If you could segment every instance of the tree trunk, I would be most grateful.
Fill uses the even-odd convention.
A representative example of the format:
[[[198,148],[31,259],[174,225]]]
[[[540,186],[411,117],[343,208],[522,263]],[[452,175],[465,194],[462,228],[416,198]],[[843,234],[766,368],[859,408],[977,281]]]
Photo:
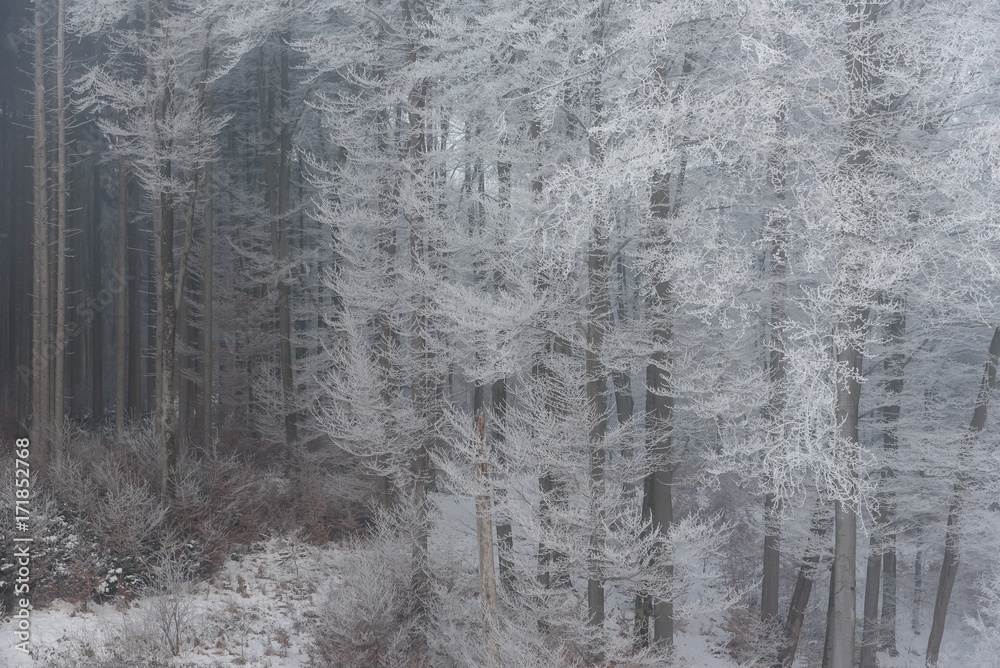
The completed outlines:
[[[673,523],[672,490],[673,476],[671,423],[674,402],[670,386],[670,372],[671,360],[669,350],[672,339],[669,311],[671,299],[671,287],[669,282],[661,280],[655,284],[650,304],[655,323],[653,331],[654,350],[646,370],[646,423],[647,447],[654,469],[644,485],[644,505],[648,506],[653,530],[667,535]],[[673,645],[673,604],[671,600],[652,601],[653,637],[656,646],[668,647]],[[654,225],[666,226],[666,219],[670,217],[669,174],[655,173],[653,179],[651,209]],[[656,241],[668,249],[671,243],[661,226],[651,232]],[[673,565],[666,567],[667,575],[672,577]]]
[[[51,434],[51,387],[49,375],[51,357],[50,320],[48,183],[48,166],[46,142],[46,99],[44,83],[44,8],[42,0],[36,0],[34,15],[34,90],[33,189],[34,226],[33,269],[34,274],[32,382],[33,402],[33,452],[36,466],[44,466],[48,459]]]
[[[772,444],[779,447],[784,440],[785,378],[785,306],[787,262],[787,217],[784,209],[787,165],[787,120],[784,107],[774,116],[777,128],[776,147],[768,162],[768,169],[776,204],[770,216],[770,277],[771,281],[770,346],[768,363],[770,386],[770,395],[766,410]],[[773,490],[767,489],[764,501],[764,536],[761,596],[761,619],[766,628],[779,622],[780,535],[781,505]],[[774,486],[769,474],[765,471],[767,488]]]
[[[204,247],[202,282],[203,317],[202,324],[202,375],[201,438],[203,451],[214,461],[215,457],[214,439],[212,433],[213,397],[213,376],[214,372],[213,349],[214,325],[213,321],[214,293],[214,187],[213,161],[209,160],[205,167]],[[206,98],[207,113],[210,117],[213,113],[212,96],[208,94]]]
[[[100,229],[102,202],[102,188],[99,162],[95,159],[93,165],[93,200],[93,225],[91,233],[91,295],[94,302],[93,306],[91,350],[91,407],[92,417],[95,425],[103,425],[104,415],[104,341],[103,305],[102,273],[103,261]]]
[[[606,370],[600,360],[606,323],[609,315],[609,306],[607,298],[607,260],[606,239],[597,227],[601,223],[595,223],[588,255],[588,273],[590,310],[587,331],[587,348],[585,353],[587,377],[587,395],[591,413],[590,417],[594,422],[589,433],[590,451],[591,535],[590,555],[588,569],[588,611],[590,624],[603,627],[605,611],[605,597],[603,577],[602,556],[604,544],[604,502],[605,486],[604,473],[606,452],[604,446],[607,422]],[[596,649],[592,653],[592,660],[603,661],[603,650]]]
[[[118,183],[118,271],[116,328],[116,410],[115,431],[119,439],[123,435],[127,410],[127,376],[128,352],[127,339],[129,335],[127,324],[130,320],[128,296],[128,197],[127,193],[128,181],[125,154],[120,152],[117,161]],[[126,115],[122,110],[119,114],[119,127],[124,126]],[[136,336],[137,332],[133,331],[130,336]]]
[[[960,558],[959,544],[960,540],[960,529],[959,524],[964,493],[970,476],[968,468],[973,449],[985,425],[989,399],[997,384],[997,368],[1000,355],[1000,327],[996,327],[989,348],[988,357],[969,430],[959,451],[957,480],[954,484],[952,501],[947,520],[945,547],[926,655],[926,665],[930,667],[937,665],[940,646],[945,626],[947,611],[956,576]]]
[[[860,668],[877,668],[876,650],[881,648],[895,654],[895,555],[894,551],[895,535],[889,536],[893,498],[891,491],[882,490],[879,495],[879,510],[875,518],[876,527],[871,536],[866,576],[863,629]],[[891,457],[898,449],[896,430],[900,412],[899,396],[903,388],[902,368],[905,363],[904,355],[900,349],[905,329],[905,302],[899,298],[890,300],[890,305],[894,307],[887,326],[887,338],[896,348],[895,352],[886,358],[883,364],[886,376],[886,387],[890,400],[883,409],[883,445],[886,458]],[[879,622],[878,608],[883,562],[886,566],[886,578],[883,589],[883,602],[881,626]],[[881,482],[883,487],[891,483],[894,473],[891,465],[886,464],[881,471]],[[882,644],[879,643],[879,633],[883,633]]]
[[[788,668],[793,664],[806,611],[814,582],[822,548],[822,544],[830,525],[828,510],[822,505],[818,505],[812,514],[810,526],[810,543],[800,565],[797,578],[784,628],[785,640],[777,655],[777,666]]]
[[[280,101],[281,117],[279,139],[279,154],[277,194],[278,229],[276,255],[280,266],[287,262],[287,239],[289,223],[288,216],[290,188],[291,150],[289,61],[288,44],[291,36],[286,32],[281,36],[282,46],[280,61]],[[283,266],[278,283],[278,299],[281,377],[284,396],[284,420],[286,444],[286,455],[290,471],[296,472],[298,468],[297,451],[297,415],[295,407],[293,367],[291,286]]]
[[[830,659],[830,668],[853,668],[855,645],[856,611],[856,546],[857,538],[856,479],[860,445],[858,439],[858,408],[860,399],[863,350],[869,327],[868,320],[871,298],[860,281],[865,269],[864,251],[874,224],[872,193],[867,191],[874,167],[872,134],[877,104],[872,95],[876,72],[869,61],[873,48],[871,30],[879,9],[875,5],[847,0],[847,41],[846,68],[849,84],[850,118],[846,133],[845,189],[850,193],[852,215],[846,218],[840,242],[843,259],[838,268],[837,285],[838,294],[835,355],[836,372],[835,422],[838,427],[839,443],[836,452],[836,461],[845,482],[837,491],[835,510],[834,602]]]
[[[434,437],[428,429],[417,435],[417,442],[412,454],[411,464],[414,523],[412,530],[412,567],[411,587],[416,603],[416,614],[422,616],[427,614],[430,592],[430,577],[427,551],[429,530],[427,514],[428,508],[429,450]],[[425,312],[427,294],[418,290],[412,295],[411,333],[410,347],[415,371],[412,380],[414,410],[418,420],[430,420],[433,382],[431,364],[433,357],[427,346],[428,318]],[[407,138],[406,147],[407,165],[415,198],[423,205],[420,178],[425,174],[427,145],[426,106],[430,83],[426,78],[416,81],[408,93],[407,106]],[[423,2],[417,0],[411,9],[410,0],[399,0],[404,20],[406,40],[405,50],[407,61],[412,66],[423,54],[424,47],[418,45],[416,18],[425,24],[430,20]],[[425,248],[429,235],[420,210],[405,212],[410,224],[409,229],[411,271],[418,276],[425,276],[427,259]],[[412,651],[419,656],[426,650],[427,638],[420,630],[412,639]]]
[[[140,288],[143,278],[141,251],[141,228],[138,220],[127,225],[126,242],[128,247],[127,274],[127,316],[128,320],[127,377],[126,418],[137,421],[143,416],[143,376],[142,317],[142,302]],[[133,189],[133,201],[136,201],[136,194]],[[136,188],[130,183],[126,189]]]
[[[499,549],[498,558],[500,584],[506,594],[511,594],[514,590],[513,535],[511,523],[509,517],[504,513],[499,516],[496,528],[496,536]],[[492,384],[491,393],[494,419],[502,426],[507,416],[507,384],[506,379],[502,378]],[[493,439],[496,444],[495,449],[502,450],[502,445],[504,438],[502,427],[493,430]],[[506,497],[506,490],[500,488],[495,491],[498,498],[502,503]]]
[[[602,361],[604,338],[612,317],[608,285],[608,236],[601,213],[597,213],[592,224],[588,252],[588,303],[587,342],[585,357],[587,398],[592,424],[589,433],[591,527],[590,550],[588,569],[588,609],[590,625],[603,628],[605,616],[605,596],[603,566],[603,552],[605,544],[605,441],[608,420],[607,371]],[[600,86],[601,82],[598,76],[592,86],[592,119],[599,124],[603,111]],[[604,157],[604,147],[592,132],[589,142],[590,159],[596,165],[602,165]],[[606,5],[602,4],[597,11],[596,42],[603,40],[603,22]],[[591,659],[596,663],[604,660],[603,643],[597,642],[591,651]]]
[[[869,539],[869,552],[866,565],[865,595],[863,613],[863,624],[862,643],[860,651],[860,668],[876,668],[877,664],[876,658],[878,635],[878,606],[881,581],[881,570],[882,556],[877,526]],[[883,513],[880,508],[879,516],[876,520],[877,525],[884,523]]]
[[[920,609],[922,601],[923,591],[923,551],[922,547],[923,529],[917,526],[915,540],[916,538],[917,547],[914,562],[914,587],[913,602],[911,620],[911,629],[915,635],[919,635],[921,627],[920,618]]]
[[[500,649],[496,635],[498,628],[497,595],[497,584],[494,566],[494,554],[491,500],[491,487],[487,461],[488,453],[486,441],[486,414],[480,409],[475,416],[475,435],[479,460],[475,466],[476,480],[480,490],[476,497],[476,520],[481,607],[483,615],[484,651],[487,660],[486,665],[490,668],[498,668],[500,664]]]
[[[885,650],[892,656],[897,656],[896,641],[896,618],[897,592],[896,569],[896,536],[894,527],[895,493],[892,487],[895,472],[890,464],[883,469],[883,483],[887,488],[884,494],[884,521],[886,533],[883,544],[883,577],[880,649]],[[900,413],[899,400],[904,387],[903,368],[906,362],[901,350],[905,329],[906,301],[901,297],[894,300],[896,307],[888,325],[889,342],[898,347],[896,352],[884,361],[884,368],[888,379],[887,388],[893,401],[883,411],[884,428],[883,435],[883,445],[887,459],[898,452],[898,440],[897,431]]]
[[[67,178],[65,72],[65,0],[58,0],[57,15],[56,91],[57,99],[57,238],[56,329],[54,395],[53,405],[54,437],[57,448],[64,452],[66,446],[64,442],[66,318],[67,270],[66,266],[67,246]]]
[[[831,664],[834,640],[836,631],[835,627],[836,603],[837,593],[836,588],[837,568],[835,555],[833,564],[831,565],[829,593],[826,622],[826,630],[823,655],[822,654],[821,668],[829,668]]]

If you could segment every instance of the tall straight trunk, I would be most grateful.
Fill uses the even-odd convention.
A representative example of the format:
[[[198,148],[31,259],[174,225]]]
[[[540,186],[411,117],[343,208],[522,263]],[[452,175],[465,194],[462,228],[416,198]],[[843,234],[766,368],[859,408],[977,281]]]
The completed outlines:
[[[277,193],[278,199],[278,229],[276,254],[280,265],[285,263],[288,257],[287,242],[289,223],[288,217],[291,173],[291,150],[289,58],[289,34],[285,32],[282,36],[282,47],[280,59],[280,105],[281,115],[279,139],[279,153]],[[287,456],[291,471],[297,470],[297,415],[295,409],[293,368],[291,286],[283,270],[278,283],[278,299],[281,377],[284,396],[285,413],[284,420]]]
[[[514,547],[512,525],[509,517],[505,512],[498,516],[496,527],[496,535],[498,547],[498,560],[500,584],[506,594],[511,594],[514,590],[514,565],[512,557]],[[507,382],[505,378],[501,378],[493,383],[491,388],[492,408],[492,413],[499,426],[493,430],[494,449],[501,450],[504,439],[503,427],[507,414]],[[506,499],[506,490],[499,487],[496,491],[497,499],[502,502]]]
[[[500,668],[500,649],[496,635],[498,629],[497,592],[497,584],[494,566],[494,551],[491,500],[491,486],[487,461],[488,454],[486,440],[486,415],[480,408],[475,415],[474,431],[476,440],[478,461],[475,466],[476,481],[480,491],[476,497],[476,518],[480,595],[483,618],[484,646],[486,665],[490,668]]]
[[[891,486],[896,473],[890,464],[883,469],[885,489],[883,504],[885,532],[883,548],[883,575],[880,649],[887,651],[892,656],[897,656],[896,639],[897,591],[896,546],[896,536],[894,527],[895,493]],[[898,350],[883,363],[887,379],[887,389],[894,401],[883,410],[884,429],[883,434],[883,445],[887,458],[894,456],[898,450],[898,437],[897,432],[900,413],[899,401],[904,387],[903,367],[906,363],[901,349],[905,330],[906,301],[901,297],[894,300],[897,307],[888,325],[889,342],[896,346]]]
[[[428,120],[425,116],[430,82],[425,78],[416,81],[408,93],[407,106],[407,140],[406,153],[410,178],[417,210],[408,212],[411,268],[415,275],[421,276],[426,269],[429,232],[422,215],[426,202],[422,192],[422,178],[426,176],[427,128]],[[429,453],[433,437],[431,433],[418,434],[411,461],[412,497],[414,512],[411,589],[416,600],[417,613],[422,616],[426,614],[430,591],[430,577],[427,551],[429,530],[427,513],[430,460]],[[422,290],[415,290],[412,299],[410,347],[415,370],[412,384],[414,408],[418,420],[430,421],[433,384],[431,363],[434,357],[427,345],[429,323],[425,310],[427,296]],[[410,66],[424,56],[424,47],[418,45],[418,31],[422,32],[430,19],[423,1],[400,0],[406,35],[405,55]],[[418,632],[412,640],[413,651],[419,656],[426,648],[427,637]]]
[[[188,376],[192,367],[190,348],[192,342],[190,333],[188,292],[182,282],[177,288],[180,297],[177,313],[177,340],[179,344],[176,357],[177,413],[176,437],[178,446],[178,456],[182,458],[186,456],[190,434],[192,402],[193,391]]]
[[[265,148],[264,160],[265,196],[270,218],[272,251],[281,267],[287,258],[287,222],[286,215],[290,183],[290,131],[287,117],[289,100],[288,61],[287,45],[283,45],[280,58],[280,83],[279,94],[282,119],[276,119],[274,93],[268,90],[265,79],[263,46],[259,56],[257,80],[262,132]],[[279,347],[278,356],[279,368],[282,384],[282,415],[285,431],[286,461],[290,472],[294,470],[297,433],[295,412],[291,410],[293,386],[291,332],[290,287],[283,274],[278,279],[277,294]],[[287,35],[282,35],[283,42],[287,40]],[[280,130],[276,131],[275,126],[280,124]]]
[[[35,0],[34,23],[34,82],[33,179],[34,238],[33,251],[33,347],[32,362],[33,422],[33,450],[36,466],[43,466],[48,459],[51,434],[51,385],[49,381],[50,343],[49,259],[48,166],[46,143],[46,101],[44,75],[44,8],[42,0]]]
[[[588,611],[590,624],[597,627],[604,626],[605,610],[605,596],[603,566],[603,552],[605,544],[605,441],[608,420],[607,371],[602,361],[604,338],[612,316],[608,287],[608,238],[603,217],[598,213],[592,223],[588,252],[588,303],[587,342],[585,357],[587,399],[593,421],[589,433],[591,516],[590,554],[588,561]],[[601,81],[599,76],[592,85],[592,118],[599,123],[602,116]],[[604,148],[595,135],[591,134],[589,142],[590,160],[596,165],[603,164]],[[603,20],[607,5],[603,4],[597,11],[598,25],[595,37],[598,42],[603,41]],[[598,662],[604,659],[603,645],[599,644],[591,650],[592,661]]]
[[[960,560],[960,521],[963,499],[970,476],[968,469],[973,449],[985,425],[989,399],[997,384],[997,367],[1000,362],[1000,327],[996,327],[989,348],[987,360],[969,430],[959,450],[957,479],[953,488],[953,496],[947,519],[945,546],[926,655],[926,666],[937,666],[940,648],[946,621],[947,611]]]
[[[512,556],[514,547],[512,526],[509,515],[505,512],[498,516],[496,530],[499,553],[499,573],[501,586],[505,593],[510,594],[514,592],[514,567]],[[497,161],[497,172],[499,188],[499,204],[501,212],[501,220],[497,230],[499,250],[503,251],[504,239],[504,228],[509,223],[511,186],[511,162]],[[504,433],[503,428],[506,422],[508,402],[506,378],[501,378],[492,383],[491,394],[494,419],[499,425],[494,430],[493,440],[498,451],[503,452]],[[493,276],[494,289],[499,290],[504,287],[504,277],[498,269]],[[502,505],[506,498],[506,489],[500,486],[496,491],[497,496]],[[503,144],[504,149],[507,144],[506,139]]]
[[[398,207],[400,184],[398,173],[394,170],[385,170],[379,173],[379,194],[378,198],[379,228],[377,232],[377,241],[383,269],[384,289],[391,290],[396,282]],[[377,323],[379,331],[377,352],[380,377],[380,400],[382,409],[389,410],[398,391],[393,376],[392,350],[399,342],[398,332],[393,328],[391,316],[388,309],[382,307],[377,314]],[[382,104],[375,113],[375,128],[378,156],[387,163],[398,157],[400,124],[395,122],[387,107]],[[382,511],[388,511],[392,503],[393,491],[391,478],[385,472],[387,465],[387,455],[378,455],[375,460],[378,505]],[[385,68],[380,62],[373,70],[373,79],[381,84],[385,79]],[[385,36],[381,30],[376,37],[380,52],[385,40]],[[386,423],[386,429],[390,429],[391,423]],[[396,117],[400,113],[396,105]]]
[[[915,635],[919,635],[921,627],[920,618],[920,612],[923,594],[923,527],[917,526],[915,540],[917,545],[914,560],[914,587],[913,602],[911,614],[911,629]]]
[[[102,255],[102,249],[100,229],[102,205],[102,187],[100,175],[100,166],[95,159],[93,179],[93,224],[91,236],[91,271],[92,297],[96,302],[93,308],[91,359],[91,410],[95,424],[99,425],[103,423],[105,406],[104,393],[104,325],[102,296],[102,269],[104,262]]]
[[[66,135],[65,62],[65,0],[58,0],[57,11],[56,93],[57,99],[57,237],[56,256],[57,260],[55,360],[54,397],[53,404],[54,438],[58,448],[65,449],[64,434],[66,338],[67,248],[67,218],[68,208]]]
[[[612,374],[612,383],[614,395],[616,418],[620,427],[631,420],[634,412],[634,400],[631,387],[631,376],[627,371],[615,370]],[[621,251],[617,255],[617,287],[615,316],[617,316],[617,327],[622,328],[626,325],[628,318],[628,310],[626,304],[628,297],[628,280],[625,262]],[[634,485],[629,487],[634,490]]]
[[[786,150],[787,120],[783,107],[774,118],[778,127],[777,146],[769,161],[768,170],[777,204],[771,214],[770,278],[771,282],[770,347],[768,363],[770,386],[770,393],[766,411],[772,443],[779,447],[784,438],[785,380],[785,304],[787,261],[787,217],[784,210],[786,181]],[[781,505],[774,492],[769,488],[765,493],[764,519],[763,576],[761,590],[761,619],[767,625],[778,622],[778,594],[780,567],[780,525]],[[767,487],[774,486],[766,471],[768,478]]]
[[[878,105],[872,96],[877,74],[869,61],[874,47],[872,29],[878,10],[877,5],[846,0],[847,45],[845,66],[849,84],[849,121],[846,133],[846,161],[843,169],[850,195],[852,215],[846,220],[840,241],[842,257],[837,276],[838,304],[834,352],[836,368],[835,422],[838,426],[838,442],[836,460],[846,481],[835,504],[834,602],[832,614],[830,668],[852,668],[854,660],[856,617],[856,576],[857,510],[854,503],[857,491],[856,466],[859,456],[858,426],[863,350],[868,331],[868,317],[871,299],[859,279],[864,272],[864,249],[875,222],[873,194],[867,191],[874,167],[872,134]]]
[[[830,527],[830,519],[827,508],[819,503],[812,514],[810,525],[810,540],[805,556],[801,561],[784,628],[785,641],[778,650],[776,666],[788,668],[793,664],[806,611],[815,579],[822,548],[822,543]]]
[[[157,314],[155,363],[157,375],[155,403],[156,411],[156,431],[160,447],[161,469],[160,494],[163,499],[172,499],[178,452],[176,436],[175,391],[175,365],[177,314],[174,255],[175,205],[171,192],[160,191],[154,203],[157,214],[154,218],[155,274]],[[170,103],[168,94],[154,101],[147,87],[147,107],[154,119],[167,116]],[[161,176],[166,183],[172,178],[171,162],[160,154],[156,158]],[[152,25],[152,9],[147,3],[147,38],[151,39]],[[154,141],[156,152],[162,149],[167,140],[156,134]],[[165,18],[168,12],[168,0],[162,0],[161,16]],[[151,63],[146,75],[152,77]],[[152,80],[147,80],[147,86],[152,87]]]
[[[825,639],[821,663],[821,668],[829,668],[832,657],[835,632],[836,581],[837,574],[836,561],[835,555],[834,562],[831,566],[828,603],[827,610]]]
[[[214,293],[214,211],[213,160],[208,160],[205,166],[205,209],[203,214],[204,224],[204,264],[202,274],[202,310],[203,314],[202,327],[202,372],[201,441],[203,452],[210,453],[214,461],[214,441],[212,437],[213,393],[213,374],[214,370],[213,347],[214,325],[213,321]],[[210,94],[207,98],[207,114],[212,115],[212,100]]]
[[[128,320],[127,329],[128,333],[127,354],[127,378],[126,412],[127,418],[138,421],[143,415],[143,381],[144,377],[142,335],[142,308],[141,287],[143,279],[141,241],[141,226],[138,220],[127,225],[126,238],[128,256],[127,263],[127,316]],[[133,192],[132,200],[136,201],[135,187],[131,181],[126,187]]]
[[[604,535],[605,453],[604,443],[607,427],[607,373],[601,361],[604,332],[610,309],[607,296],[607,241],[597,222],[592,232],[588,257],[588,282],[589,320],[587,328],[587,346],[585,355],[587,378],[587,396],[593,422],[589,432],[591,515],[591,540],[588,570],[588,611],[590,623],[595,626],[603,626],[605,611],[605,596],[602,563],[602,555],[605,539]],[[594,661],[603,661],[603,650],[592,651]]]
[[[670,320],[671,287],[668,281],[658,280],[650,297],[650,310],[655,319],[653,334],[654,350],[646,370],[646,420],[647,448],[654,470],[644,482],[644,505],[648,510],[653,530],[666,535],[674,523],[672,496],[673,474],[671,425],[674,402],[670,386],[671,347],[672,335]],[[661,244],[668,253],[671,242],[665,229],[670,214],[670,174],[656,173],[653,178],[651,200],[651,214],[655,228],[652,232],[654,243]],[[641,604],[651,612],[654,644],[661,647],[673,646],[673,600],[650,600]],[[668,577],[673,575],[673,564],[666,567]]]
[[[879,495],[879,509],[875,518],[876,526],[871,536],[866,572],[863,629],[860,668],[877,668],[876,651],[880,648],[895,653],[895,536],[889,534],[893,499],[891,491],[882,490]],[[882,409],[883,425],[883,446],[886,458],[890,458],[898,449],[896,430],[900,412],[899,397],[903,388],[902,370],[905,360],[901,348],[905,327],[905,301],[901,298],[889,298],[889,305],[892,309],[886,329],[887,340],[896,350],[885,359],[883,365],[886,377],[887,405]],[[895,477],[891,464],[887,462],[880,473],[883,489]],[[879,624],[879,598],[881,588],[883,596],[882,618]],[[885,571],[884,588],[882,581],[883,567]],[[881,645],[879,641],[880,632],[883,636]]]
[[[157,239],[156,271],[157,303],[158,309],[156,345],[157,349],[157,364],[160,375],[156,397],[157,432],[160,440],[162,464],[160,488],[162,498],[172,498],[178,451],[175,429],[175,409],[174,404],[175,392],[174,369],[176,341],[177,311],[175,301],[174,238],[174,208],[172,198],[169,194],[160,194],[160,212]]]
[[[117,160],[118,180],[118,271],[116,329],[116,416],[115,427],[116,433],[120,438],[124,431],[127,408],[127,376],[128,352],[127,339],[129,335],[127,326],[129,316],[128,287],[128,180],[125,154],[120,153]],[[119,114],[119,126],[125,126],[125,114],[122,110]],[[136,336],[137,332],[132,331],[131,336]]]

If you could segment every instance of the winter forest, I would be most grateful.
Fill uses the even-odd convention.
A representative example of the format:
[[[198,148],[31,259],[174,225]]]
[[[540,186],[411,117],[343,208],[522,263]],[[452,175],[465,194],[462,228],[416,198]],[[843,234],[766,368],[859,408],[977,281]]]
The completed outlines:
[[[1000,667],[1000,408],[989,405],[1000,365],[1000,222],[994,178],[1000,166],[1000,5],[982,0],[4,0],[0,6],[0,561],[0,666],[93,667],[250,665],[311,668],[808,667]]]

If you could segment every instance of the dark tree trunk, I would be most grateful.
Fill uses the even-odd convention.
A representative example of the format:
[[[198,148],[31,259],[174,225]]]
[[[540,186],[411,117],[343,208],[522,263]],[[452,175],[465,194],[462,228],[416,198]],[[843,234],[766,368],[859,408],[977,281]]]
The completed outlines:
[[[996,327],[989,348],[988,357],[969,430],[959,450],[958,463],[958,477],[954,485],[953,496],[947,519],[945,547],[926,655],[926,663],[928,667],[937,666],[950,598],[954,585],[960,558],[959,544],[960,540],[960,518],[964,494],[969,480],[968,468],[973,449],[985,425],[989,399],[997,384],[997,368],[1000,355],[1000,327]]]

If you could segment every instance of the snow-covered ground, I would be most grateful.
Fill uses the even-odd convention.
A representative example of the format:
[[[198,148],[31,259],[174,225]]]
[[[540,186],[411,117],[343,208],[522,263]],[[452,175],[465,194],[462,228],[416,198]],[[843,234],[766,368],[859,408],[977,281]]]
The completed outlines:
[[[169,665],[286,667],[305,668],[316,623],[329,592],[341,586],[353,553],[350,547],[332,543],[319,547],[291,538],[271,538],[235,555],[209,580],[184,585],[175,597],[167,594],[105,604],[57,602],[31,613],[31,657],[16,650],[12,621],[3,621],[0,645],[0,668],[43,665],[48,661],[76,657],[81,667],[111,656],[132,657],[119,665],[143,666],[159,660]],[[429,546],[432,558],[470,575],[476,567],[474,509],[471,499],[435,494],[438,509]],[[693,668],[730,668],[737,665],[723,648],[729,637],[724,629],[724,612],[707,607],[681,622],[676,640],[678,665]],[[915,636],[909,624],[913,589],[903,584],[913,578],[909,546],[901,544],[899,657],[878,656],[881,668],[922,667],[927,631]],[[960,609],[952,611],[941,653],[941,666],[973,667],[967,656],[976,643]],[[819,666],[818,628],[813,629],[812,637],[802,644],[796,666]],[[826,594],[825,582],[817,583],[807,617],[812,627],[822,623]],[[933,582],[924,582],[921,628],[929,623]],[[175,657],[160,627],[165,618],[180,650]],[[715,596],[706,586],[688,593],[698,599]],[[629,608],[630,602],[609,595],[609,607]],[[965,590],[957,599],[970,600],[975,593]],[[170,627],[171,618],[181,622]],[[617,615],[609,614],[611,624]]]
[[[31,642],[34,658],[15,650],[12,623],[5,619],[0,646],[0,667],[42,665],[38,658],[77,656],[81,658],[111,656],[117,653],[178,664],[304,667],[312,622],[329,587],[339,583],[338,566],[345,550],[333,543],[320,547],[278,537],[255,545],[238,560],[230,560],[212,579],[189,585],[188,595],[174,599],[168,596],[138,598],[129,604],[71,604],[61,601],[31,614]],[[179,610],[181,651],[173,658],[159,628],[163,611]],[[151,656],[150,647],[163,649],[161,657]]]

